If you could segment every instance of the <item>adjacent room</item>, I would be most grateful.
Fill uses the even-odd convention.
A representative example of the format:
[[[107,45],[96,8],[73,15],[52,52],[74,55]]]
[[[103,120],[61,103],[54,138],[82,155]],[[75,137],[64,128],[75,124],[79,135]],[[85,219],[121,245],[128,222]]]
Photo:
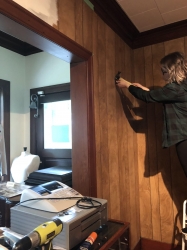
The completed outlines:
[[[171,60],[169,64],[167,55],[182,57],[187,55],[187,4],[185,0],[143,0],[139,1],[119,0],[31,0],[0,0],[0,127],[2,133],[0,149],[1,153],[1,183],[31,185],[35,189],[25,188],[17,202],[25,200],[56,193],[55,199],[63,194],[58,181],[65,184],[66,194],[72,197],[77,195],[80,200],[73,201],[69,198],[68,206],[61,208],[49,202],[38,203],[39,212],[30,210],[37,207],[29,202],[28,212],[25,207],[14,203],[9,204],[8,225],[0,220],[0,226],[18,230],[22,235],[21,227],[15,218],[27,218],[28,227],[22,227],[23,231],[32,238],[32,228],[38,226],[38,232],[48,217],[47,213],[60,213],[60,220],[50,220],[56,231],[49,241],[64,249],[101,249],[154,250],[185,249],[187,236],[186,219],[187,180],[180,155],[180,143],[185,141],[186,112],[183,98],[187,90],[185,83],[186,75],[178,74],[178,78],[173,78],[177,73],[179,60],[176,64]],[[79,213],[75,222],[61,219]],[[0,214],[5,213],[5,200],[2,194],[2,200]],[[48,240],[29,247],[42,247],[48,244]],[[168,99],[174,91],[178,93],[178,97],[173,100]],[[91,245],[84,241],[90,234],[93,239]],[[6,169],[3,168],[3,157],[6,152]],[[165,91],[165,83],[170,84],[166,92],[160,92],[160,88]],[[170,141],[170,131],[177,132]],[[33,163],[26,176],[26,166]],[[55,181],[54,185],[44,184],[48,181]],[[42,189],[36,190],[39,184],[43,184]],[[171,110],[175,110],[175,117],[171,115]],[[186,63],[184,58],[183,67],[185,72]],[[65,101],[65,106],[61,106],[60,101]],[[90,203],[91,209],[84,209]],[[170,88],[175,81],[175,89]],[[34,191],[41,194],[34,196]],[[184,148],[183,157],[187,154]],[[171,123],[175,118],[177,123]]]

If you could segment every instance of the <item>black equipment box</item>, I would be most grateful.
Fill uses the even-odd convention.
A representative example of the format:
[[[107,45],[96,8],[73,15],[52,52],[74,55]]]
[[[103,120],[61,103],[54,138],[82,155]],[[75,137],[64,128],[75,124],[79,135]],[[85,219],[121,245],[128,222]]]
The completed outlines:
[[[71,187],[72,187],[72,168],[67,166],[67,167],[58,166],[54,166],[54,167],[47,168],[35,171],[30,174],[28,178],[25,182],[26,185],[30,185],[33,186],[38,185],[55,180],[63,183]]]

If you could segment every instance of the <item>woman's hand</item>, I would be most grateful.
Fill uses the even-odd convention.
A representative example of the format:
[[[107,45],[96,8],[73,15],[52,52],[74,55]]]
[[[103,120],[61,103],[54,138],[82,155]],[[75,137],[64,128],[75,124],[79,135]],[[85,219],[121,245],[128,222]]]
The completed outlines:
[[[119,80],[116,81],[118,87],[123,88],[129,88],[130,85],[133,85],[131,83],[120,77]]]
[[[133,85],[142,89],[146,91],[151,91],[146,87],[144,86],[139,83],[133,83]]]
[[[144,86],[139,83],[131,83],[124,79],[120,77],[119,80],[116,81],[118,87],[123,88],[129,88],[130,85],[132,85],[136,87],[138,87],[146,91],[151,91],[146,87]]]

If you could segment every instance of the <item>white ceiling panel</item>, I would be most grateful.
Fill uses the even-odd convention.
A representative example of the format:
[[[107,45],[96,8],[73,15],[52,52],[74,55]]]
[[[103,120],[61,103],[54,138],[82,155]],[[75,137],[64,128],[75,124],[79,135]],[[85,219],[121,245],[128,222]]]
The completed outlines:
[[[126,13],[129,16],[137,15],[138,14],[152,9],[157,8],[157,6],[154,0],[117,0],[117,1],[122,8]]]
[[[181,21],[182,20],[187,19],[187,7],[180,9],[169,12],[162,14],[163,19],[165,23],[165,24],[169,24],[175,22]]]
[[[159,10],[161,14],[164,13],[165,13],[175,10],[180,9],[187,6],[187,0],[155,0],[155,4],[156,3]]]
[[[187,0],[116,0],[122,9],[126,14],[139,31],[140,32],[141,32],[156,28],[183,20],[187,20]]]
[[[146,12],[133,16],[130,17],[131,20],[141,33],[142,32],[146,30],[156,28],[160,26],[164,25],[164,21],[163,21],[162,17],[159,12],[158,9],[153,9]]]

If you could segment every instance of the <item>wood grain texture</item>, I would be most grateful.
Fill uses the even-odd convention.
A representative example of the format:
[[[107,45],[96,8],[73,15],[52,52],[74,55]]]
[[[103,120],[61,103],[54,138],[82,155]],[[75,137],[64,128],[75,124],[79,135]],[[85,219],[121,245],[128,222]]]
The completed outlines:
[[[150,183],[150,187],[151,209],[151,225],[152,237],[154,237],[159,240],[161,239],[160,236],[160,213],[159,208],[158,177],[157,175],[158,171],[157,161],[156,146],[155,140],[156,134],[155,113],[155,104],[150,104],[148,105],[147,106],[147,146],[148,164],[149,165],[145,166],[145,170],[144,177],[149,179]],[[144,47],[145,63],[145,85],[149,88],[153,87],[153,63],[152,50],[150,46],[145,48]],[[154,206],[151,205],[154,204]]]
[[[139,82],[149,87],[153,86],[155,88],[163,86],[164,82],[161,75],[159,62],[164,55],[173,50],[181,50],[187,53],[187,42],[186,37],[138,49],[134,51],[92,11],[88,7],[82,0],[59,0],[59,31],[79,44],[90,50],[93,54],[93,71],[94,75],[93,92],[95,117],[96,163],[97,189],[97,196],[108,200],[108,214],[110,218],[126,220],[130,223],[131,250],[138,244],[140,237],[144,237],[148,239],[170,244],[175,243],[180,244],[181,215],[183,198],[187,197],[186,188],[187,182],[176,155],[175,148],[163,149],[161,137],[163,124],[161,104],[145,104],[138,101],[129,94],[128,90],[124,90],[125,98],[121,99],[115,88],[114,77],[118,70],[122,71],[122,76],[128,80]],[[76,74],[72,80],[75,86],[73,95],[77,98],[81,98],[87,88],[84,84],[76,85],[76,81],[83,83],[87,75]],[[81,167],[81,159],[77,158],[72,160],[79,162],[80,170],[73,173],[84,182],[87,172],[81,175],[86,170]],[[72,107],[77,114],[90,112],[84,108],[85,102],[78,107]],[[82,142],[81,147],[88,151],[87,142]],[[85,125],[78,124],[83,131]],[[86,116],[81,122],[86,123]],[[83,22],[82,27],[77,26]],[[86,127],[83,134],[87,133]],[[88,160],[87,155],[84,164]]]
[[[65,0],[61,1],[62,0],[58,1],[58,16],[59,20],[58,25],[59,31],[67,36],[73,40],[75,40],[75,35],[76,25],[75,21],[78,19],[75,19],[75,2],[78,0],[74,0],[68,1],[70,0]]]
[[[148,165],[145,164],[146,174],[143,178],[141,171],[139,169],[139,178],[140,194],[143,181],[143,186],[146,185],[146,178],[148,178],[150,183],[150,197],[143,194],[144,202],[150,203],[151,199],[151,210],[150,212],[147,206],[142,215],[141,210],[141,194],[140,197],[140,210],[141,236],[144,237],[162,242],[181,245],[181,237],[182,207],[183,202],[186,198],[186,193],[185,189],[186,183],[186,179],[177,158],[176,152],[174,146],[169,149],[162,149],[161,145],[162,143],[161,138],[163,122],[162,113],[162,106],[159,104],[148,104],[146,108],[147,110],[147,137],[146,144],[147,142]],[[150,46],[144,48],[144,56],[141,60],[144,68],[145,68],[145,85],[148,87],[154,86],[156,88],[165,84],[160,73],[160,67],[159,63],[161,58],[168,53],[179,50],[180,51],[185,52],[185,38],[181,38],[170,41]],[[144,219],[142,222],[142,216],[147,215],[149,218],[151,212],[151,225],[152,235],[144,230]],[[141,161],[141,157],[139,154],[139,158],[140,169],[144,165]],[[133,64],[139,71],[140,65]]]
[[[178,39],[150,46],[132,51],[99,17],[90,11],[83,3],[82,20],[87,20],[83,26],[83,46],[93,52],[94,90],[95,123],[96,141],[97,190],[98,197],[104,198],[108,200],[109,208],[109,216],[112,218],[125,220],[131,222],[131,248],[135,247],[139,240],[139,236],[158,241],[168,243],[180,243],[181,212],[182,204],[184,197],[183,184],[179,183],[181,178],[185,183],[185,178],[176,157],[175,148],[167,149],[162,149],[162,141],[161,137],[163,124],[162,115],[162,104],[146,104],[138,101],[134,98],[125,89],[124,91],[126,98],[122,101],[112,84],[114,76],[118,70],[122,71],[122,76],[130,81],[139,82],[146,86],[156,88],[164,85],[159,64],[161,58],[170,51],[179,48],[185,49],[185,39]]]
[[[75,41],[79,44],[83,46],[83,4],[82,0],[77,0],[75,1],[75,5],[74,7],[76,11],[75,12]]]
[[[92,28],[93,20],[92,20],[94,13],[89,7],[88,5],[84,4],[83,7],[83,21],[82,25],[83,29],[83,46],[89,50],[90,51],[92,51],[93,45],[92,47],[93,39],[94,34],[92,32]]]
[[[107,110],[108,132],[108,152],[109,164],[109,168],[110,194],[110,201],[111,199],[110,207],[112,218],[120,219],[120,192],[119,179],[120,171],[119,173],[118,154],[118,142],[117,127],[116,108],[115,104],[116,102],[116,98],[115,85],[113,79],[114,77],[115,67],[114,63],[115,59],[115,49],[114,51],[115,43],[115,35],[113,31],[107,26],[105,35],[106,43],[106,80],[107,86],[106,90],[107,96],[106,95],[107,101],[106,99],[107,105]]]
[[[104,23],[101,19],[98,19],[97,26],[97,35],[98,43],[97,41],[98,51],[98,81],[97,83],[99,87],[98,92],[99,90],[99,99],[96,101],[99,101],[99,126],[95,128],[99,130],[100,130],[100,139],[99,137],[100,143],[100,161],[102,185],[102,197],[105,197],[105,199],[110,200],[110,177],[109,166],[108,145],[108,129],[107,108],[107,93],[106,72],[106,42],[105,37],[106,27]],[[109,210],[109,215],[112,219],[110,208]]]
[[[128,147],[125,145],[132,145],[133,141],[133,131],[131,135],[128,142],[128,128],[130,125],[128,124],[126,116],[127,114],[126,110],[123,109],[123,104],[120,100],[120,98],[117,92],[116,93],[117,96],[116,101],[116,110],[119,110],[119,112],[116,112],[117,120],[117,127],[118,149],[118,153],[119,175],[119,182],[120,190],[127,190],[124,192],[120,192],[120,216],[124,221],[129,220],[127,219],[131,217],[130,202],[130,195],[131,195],[129,187],[130,183],[129,174],[129,167],[131,164],[128,154]],[[116,54],[115,59],[116,57],[116,73],[120,70],[122,73],[122,77],[126,76],[130,81],[131,79],[131,74],[128,73],[127,67],[126,63],[129,63],[131,54],[129,52],[128,54],[128,49],[120,38],[116,36],[115,40]],[[123,48],[124,46],[125,50]]]
[[[80,145],[77,147],[72,147],[72,172],[73,186],[75,190],[79,188],[79,193],[85,193],[85,190],[88,190],[88,188],[85,181],[89,174],[87,168],[88,156],[87,158],[88,145],[86,141],[86,136],[88,132],[87,123],[87,115],[86,117],[87,111],[86,98],[83,97],[86,95],[86,90],[85,86],[86,82],[86,72],[83,68],[88,67],[84,61],[83,63],[74,65],[71,66],[71,93],[72,103],[72,145]],[[79,180],[80,181],[85,184],[81,186],[81,192],[78,184]],[[83,74],[79,74],[80,71]],[[77,66],[78,68],[80,70],[77,70]],[[81,119],[79,119],[80,117],[81,115]]]
[[[136,122],[137,122],[137,134],[138,156],[138,163],[139,185],[139,189],[140,209],[140,213],[141,233],[142,237],[146,237],[143,235],[149,235],[149,237],[152,237],[151,218],[151,207],[150,196],[151,198],[150,191],[150,183],[149,178],[144,178],[144,174],[147,170],[149,166],[148,167],[147,143],[147,120],[146,104],[141,101],[138,101],[138,106],[136,107],[137,111],[138,118]],[[135,50],[134,53],[134,63],[136,71],[135,72],[135,82],[139,82],[143,85],[147,85],[145,83],[145,75],[144,73],[145,67],[139,59],[140,58],[144,59],[144,51],[142,47],[141,49]],[[143,169],[142,166],[146,166]]]
[[[93,15],[93,26],[92,24],[93,31],[92,29],[93,44],[92,42],[93,47],[92,52],[93,50],[93,63],[95,66],[93,67],[94,79],[94,101],[95,121],[95,135],[97,139],[96,142],[96,162],[97,170],[96,168],[97,180],[97,193],[98,197],[103,197],[102,192],[102,177],[101,179],[102,173],[101,160],[101,156],[100,151],[101,153],[100,134],[100,129],[98,129],[100,126],[100,118],[99,101],[98,103],[99,97],[99,85],[98,83],[99,79],[99,75],[98,58],[99,58],[98,54],[97,37],[98,23],[98,19],[96,15]]]

